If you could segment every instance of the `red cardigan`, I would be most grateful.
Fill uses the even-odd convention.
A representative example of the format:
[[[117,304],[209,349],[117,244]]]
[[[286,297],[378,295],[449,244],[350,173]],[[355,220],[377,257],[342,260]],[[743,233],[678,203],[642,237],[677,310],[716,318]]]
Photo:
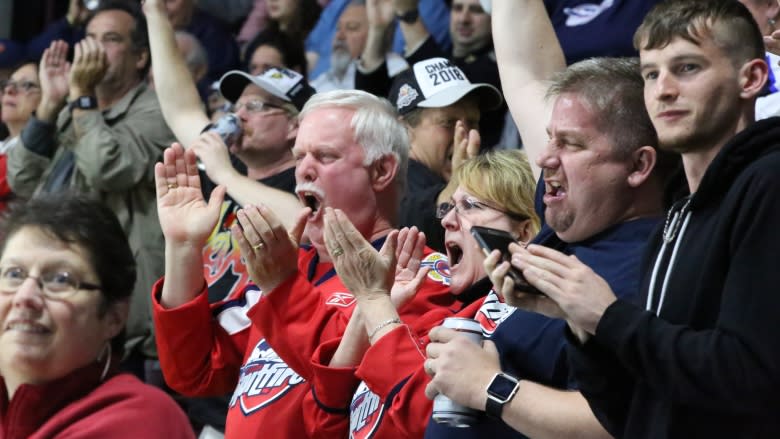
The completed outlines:
[[[133,375],[122,373],[111,375],[104,381],[99,381],[103,364],[95,363],[72,372],[61,378],[42,385],[25,384],[18,387],[13,397],[9,402],[4,380],[0,389],[0,438],[6,439],[81,438],[141,438],[194,439],[194,434],[186,416],[173,399],[157,388],[143,383]]]

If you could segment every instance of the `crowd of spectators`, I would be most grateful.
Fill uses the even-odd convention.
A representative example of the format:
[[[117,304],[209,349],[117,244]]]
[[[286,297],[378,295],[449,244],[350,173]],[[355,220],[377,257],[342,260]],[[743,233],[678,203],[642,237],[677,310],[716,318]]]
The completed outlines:
[[[0,39],[0,421],[0,437],[93,437],[464,438],[497,437],[568,438],[776,437],[780,338],[771,328],[778,271],[772,266],[779,238],[770,225],[779,223],[780,131],[780,55],[780,0],[68,0],[66,13],[33,30],[10,28]],[[481,328],[481,345],[447,326],[448,318],[473,319]],[[486,249],[474,234],[485,226],[514,240],[506,248]],[[463,412],[432,413],[444,397]]]

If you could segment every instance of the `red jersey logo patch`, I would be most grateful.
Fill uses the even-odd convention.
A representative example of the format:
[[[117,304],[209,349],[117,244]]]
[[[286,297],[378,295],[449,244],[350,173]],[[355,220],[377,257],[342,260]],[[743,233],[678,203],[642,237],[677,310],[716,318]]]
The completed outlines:
[[[347,292],[334,292],[326,301],[326,305],[330,305],[342,307],[349,307],[353,305],[356,301],[355,296]]]
[[[243,415],[248,415],[274,403],[281,398],[297,385],[305,380],[285,364],[263,338],[257,345],[241,370],[238,384],[230,401],[230,408],[239,403]]]
[[[426,256],[421,262],[421,267],[427,267],[430,269],[427,276],[430,280],[446,285],[450,285],[450,271],[447,257],[443,254],[434,252]]]
[[[382,418],[384,406],[380,400],[379,396],[370,391],[364,382],[361,382],[357,389],[350,406],[350,439],[367,439],[372,437],[376,430]]]

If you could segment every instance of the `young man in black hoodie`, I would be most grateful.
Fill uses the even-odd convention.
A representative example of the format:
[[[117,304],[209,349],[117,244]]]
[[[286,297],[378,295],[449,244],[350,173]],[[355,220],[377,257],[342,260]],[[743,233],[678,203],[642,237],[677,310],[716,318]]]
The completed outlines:
[[[641,304],[635,304],[616,298],[606,283],[578,260],[535,245],[516,254],[512,262],[547,297],[525,297],[525,307],[568,319],[570,361],[583,393],[600,422],[613,436],[633,438],[697,437],[761,438],[780,437],[780,334],[774,329],[780,304],[780,273],[776,260],[780,237],[774,230],[780,222],[780,120],[775,118],[754,122],[755,99],[763,89],[768,77],[761,34],[745,6],[732,0],[674,0],[659,5],[646,18],[634,38],[640,54],[647,110],[657,131],[661,147],[681,154],[691,194],[670,209],[664,226],[651,239],[644,270]]]

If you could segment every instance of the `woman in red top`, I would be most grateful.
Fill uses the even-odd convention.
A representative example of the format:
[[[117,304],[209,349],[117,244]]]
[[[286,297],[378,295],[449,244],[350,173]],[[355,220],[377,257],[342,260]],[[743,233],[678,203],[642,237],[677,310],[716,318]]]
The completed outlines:
[[[36,198],[7,212],[0,239],[0,438],[140,438],[191,439],[194,434],[184,413],[168,395],[128,374],[118,372],[117,367],[124,342],[124,330],[136,273],[134,258],[122,228],[113,212],[105,206],[82,195],[61,193]]]

